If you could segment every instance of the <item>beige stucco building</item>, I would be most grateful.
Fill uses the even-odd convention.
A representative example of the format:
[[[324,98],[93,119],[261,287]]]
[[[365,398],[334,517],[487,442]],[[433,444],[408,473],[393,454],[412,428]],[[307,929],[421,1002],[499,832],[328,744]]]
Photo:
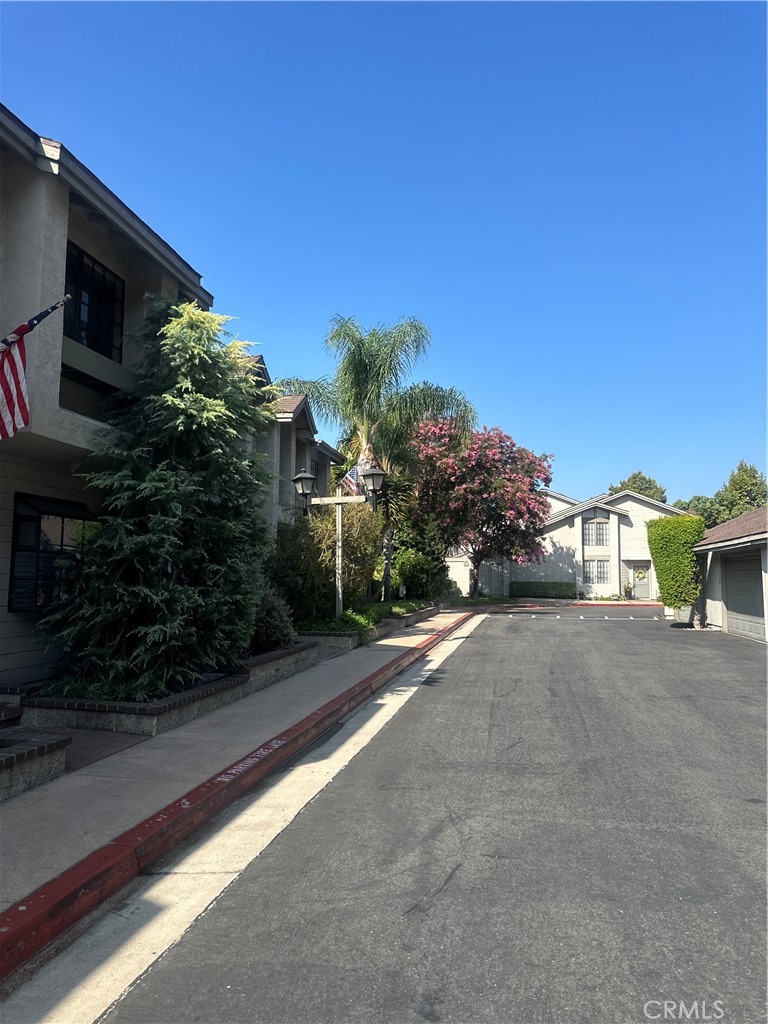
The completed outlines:
[[[35,632],[36,623],[57,589],[55,563],[62,550],[76,545],[83,522],[96,516],[99,496],[86,491],[76,472],[103,426],[102,405],[105,396],[134,387],[136,358],[127,336],[143,322],[149,294],[177,301],[195,300],[206,310],[214,301],[197,272],[61,144],[39,136],[0,105],[0,337],[70,292],[72,301],[40,323],[26,341],[30,426],[0,442],[0,634],[3,656],[0,668],[0,690],[46,677],[55,658]],[[342,460],[338,453],[315,437],[316,427],[305,397],[280,399],[275,423],[257,444],[273,477],[264,512],[272,528],[295,499],[290,479],[299,469],[317,466],[318,491],[327,495],[331,464]]]
[[[543,531],[544,558],[523,566],[500,559],[485,561],[480,570],[480,587],[488,596],[507,596],[511,581],[538,583],[572,583],[574,594],[580,592],[589,597],[621,595],[628,583],[636,599],[655,600],[658,596],[658,588],[648,546],[646,523],[662,516],[686,514],[674,507],[630,491],[600,495],[583,502],[553,491],[546,491],[551,511]],[[460,552],[447,560],[451,577],[464,594],[468,593],[471,575],[469,559]]]

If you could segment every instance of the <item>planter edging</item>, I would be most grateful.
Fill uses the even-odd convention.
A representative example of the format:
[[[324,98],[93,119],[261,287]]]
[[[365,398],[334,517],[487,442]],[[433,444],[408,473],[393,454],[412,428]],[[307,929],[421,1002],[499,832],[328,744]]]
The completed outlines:
[[[227,704],[256,692],[317,663],[319,656],[319,647],[316,641],[302,641],[288,648],[247,659],[242,665],[244,670],[202,685],[192,690],[144,703],[134,702],[111,702],[49,697],[22,697],[25,724],[39,728],[91,729],[148,736],[152,736],[171,730]]]

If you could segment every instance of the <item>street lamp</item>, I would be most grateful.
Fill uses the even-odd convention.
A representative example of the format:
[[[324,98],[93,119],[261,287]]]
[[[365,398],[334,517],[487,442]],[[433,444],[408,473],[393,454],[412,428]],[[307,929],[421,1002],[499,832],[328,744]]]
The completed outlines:
[[[316,481],[316,477],[303,468],[292,480],[297,493],[303,500],[303,514],[308,516],[308,501],[313,491]]]
[[[370,493],[372,498],[372,506],[374,513],[377,509],[377,495],[382,490],[385,476],[384,472],[378,465],[374,464],[368,466],[362,470],[361,475],[367,489]]]
[[[304,515],[308,515],[308,504],[317,505],[335,505],[336,512],[336,617],[340,618],[343,613],[343,597],[342,574],[343,553],[342,510],[344,504],[364,503],[369,499],[362,495],[342,495],[340,486],[335,497],[311,497],[316,480],[315,476],[302,469],[292,480],[298,495],[303,499]],[[360,474],[370,495],[373,510],[376,511],[376,499],[383,486],[385,474],[377,465],[368,465]]]

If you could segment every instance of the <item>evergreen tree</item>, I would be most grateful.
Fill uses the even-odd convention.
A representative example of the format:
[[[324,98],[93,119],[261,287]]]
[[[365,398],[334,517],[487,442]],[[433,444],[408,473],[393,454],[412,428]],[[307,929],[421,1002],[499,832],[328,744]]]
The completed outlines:
[[[765,475],[752,465],[741,459],[730,475],[728,481],[714,494],[714,501],[717,507],[717,522],[721,523],[737,517],[754,508],[764,507],[768,502],[768,491]]]
[[[259,510],[266,474],[248,451],[247,438],[264,431],[272,413],[259,379],[249,371],[241,342],[222,343],[223,328],[228,319],[187,303],[170,308],[159,304],[151,311],[136,339],[144,356],[136,391],[122,397],[109,419],[109,426],[84,475],[103,498],[101,527],[86,545],[81,563],[69,567],[68,595],[48,615],[44,627],[63,654],[55,691],[88,698],[145,700],[188,686],[204,671],[232,666],[250,641],[261,584],[260,564],[267,532]]]
[[[694,515],[700,516],[704,521],[706,528],[710,528],[718,523],[718,508],[717,504],[713,498],[702,495],[694,495],[688,500],[679,499],[674,502],[674,507],[687,511]]]
[[[667,498],[665,488],[654,479],[639,471],[635,471],[617,485],[611,484],[608,490],[608,494],[615,494],[625,490],[630,490],[666,504]]]

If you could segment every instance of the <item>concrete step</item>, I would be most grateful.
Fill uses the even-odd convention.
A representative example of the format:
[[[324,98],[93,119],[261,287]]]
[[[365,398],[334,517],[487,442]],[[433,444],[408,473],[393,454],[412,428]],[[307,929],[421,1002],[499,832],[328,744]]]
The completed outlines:
[[[0,729],[7,729],[14,726],[19,725],[24,710],[20,704],[0,702]]]
[[[0,700],[9,704],[19,704],[23,703],[23,698],[37,695],[43,688],[45,684],[43,681],[34,681],[36,682],[18,683],[14,684],[10,683],[0,684]]]
[[[0,801],[10,798],[28,789],[56,778],[64,772],[65,760],[65,747],[72,742],[72,736],[50,735],[36,729],[16,725],[0,729]]]

